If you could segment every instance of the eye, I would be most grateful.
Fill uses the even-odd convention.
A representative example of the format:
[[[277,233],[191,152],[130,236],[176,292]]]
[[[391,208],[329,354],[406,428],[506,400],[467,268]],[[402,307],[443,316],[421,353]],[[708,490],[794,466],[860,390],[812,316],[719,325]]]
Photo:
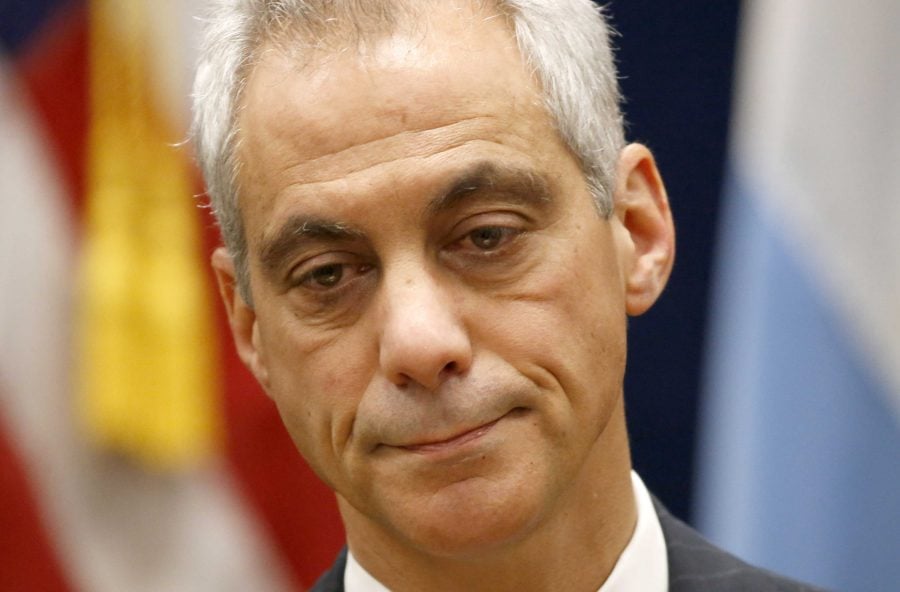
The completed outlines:
[[[287,301],[295,312],[303,321],[311,326],[332,323],[351,323],[377,284],[378,268],[368,256],[359,253],[340,251],[330,251],[319,254],[299,263],[292,271],[285,285],[285,294]]]
[[[307,273],[301,280],[313,284],[318,287],[327,288],[332,288],[340,282],[344,274],[344,265],[340,264],[330,264],[318,267]]]
[[[474,246],[483,250],[491,250],[497,248],[503,239],[505,229],[498,227],[485,227],[474,230],[469,234],[469,238]]]
[[[518,229],[500,226],[485,226],[474,229],[466,235],[466,239],[477,249],[484,251],[494,251],[501,247],[512,238],[521,233]]]
[[[307,265],[300,269],[293,284],[300,287],[317,292],[325,292],[339,290],[345,285],[351,283],[371,269],[372,265],[352,262],[332,261],[327,263]]]
[[[441,250],[442,260],[449,266],[474,278],[495,278],[502,274],[509,273],[534,250],[529,248],[535,241],[529,239],[534,222],[528,215],[514,210],[498,209],[482,212],[475,211],[473,215],[465,216],[454,225],[448,234],[448,242],[444,244]]]

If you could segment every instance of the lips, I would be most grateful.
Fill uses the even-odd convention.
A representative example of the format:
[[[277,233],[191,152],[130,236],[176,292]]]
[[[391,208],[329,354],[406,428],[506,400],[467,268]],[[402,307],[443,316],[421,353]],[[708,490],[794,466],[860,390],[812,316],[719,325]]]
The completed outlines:
[[[391,450],[401,453],[447,451],[486,436],[501,419],[521,416],[540,405],[540,391],[523,376],[504,377],[502,369],[487,368],[481,374],[494,373],[489,379],[480,380],[470,375],[466,381],[446,381],[438,393],[420,393],[416,391],[399,391],[390,388],[376,389],[362,400],[356,411],[351,428],[355,446],[366,453],[389,454]]]
[[[429,441],[416,444],[401,446],[401,448],[412,452],[427,453],[440,451],[459,446],[479,438],[491,430],[503,417],[475,428],[458,434],[447,439],[435,441]]]

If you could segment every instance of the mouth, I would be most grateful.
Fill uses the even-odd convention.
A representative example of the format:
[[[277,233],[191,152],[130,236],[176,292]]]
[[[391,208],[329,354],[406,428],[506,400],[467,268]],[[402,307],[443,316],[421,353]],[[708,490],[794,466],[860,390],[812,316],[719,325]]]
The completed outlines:
[[[482,437],[492,430],[492,428],[509,415],[519,412],[521,410],[517,408],[490,422],[462,432],[444,440],[427,441],[398,447],[409,452],[424,454],[439,452],[459,447],[476,440]]]

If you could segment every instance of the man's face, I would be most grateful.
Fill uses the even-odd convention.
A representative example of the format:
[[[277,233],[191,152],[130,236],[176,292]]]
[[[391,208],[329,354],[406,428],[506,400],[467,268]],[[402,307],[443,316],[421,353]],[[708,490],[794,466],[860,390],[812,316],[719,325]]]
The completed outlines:
[[[351,52],[325,57],[301,69],[283,51],[267,51],[250,78],[240,119],[241,207],[248,243],[253,310],[238,303],[231,316],[242,355],[275,403],[296,445],[315,471],[338,493],[349,534],[366,528],[433,553],[467,552],[518,539],[546,521],[604,466],[604,457],[628,455],[623,433],[613,444],[605,435],[621,418],[621,387],[625,362],[626,270],[633,255],[632,240],[618,217],[599,218],[577,163],[559,139],[503,20],[450,13],[429,23],[427,36],[395,36],[369,48],[364,56]],[[217,266],[228,283],[228,265]]]

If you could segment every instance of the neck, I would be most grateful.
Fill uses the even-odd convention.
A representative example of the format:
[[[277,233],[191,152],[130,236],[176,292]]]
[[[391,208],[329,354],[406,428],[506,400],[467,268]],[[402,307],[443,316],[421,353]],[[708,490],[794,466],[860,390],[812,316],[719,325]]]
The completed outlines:
[[[606,429],[596,443],[572,486],[567,489],[544,519],[514,541],[487,549],[477,549],[460,557],[437,556],[399,541],[363,517],[339,496],[338,500],[347,530],[348,543],[355,557],[366,570],[393,591],[430,590],[441,592],[455,590],[490,591],[511,590],[522,591],[555,589],[594,592],[603,584],[630,539],[636,523],[636,507],[632,487],[623,406],[621,400]]]

